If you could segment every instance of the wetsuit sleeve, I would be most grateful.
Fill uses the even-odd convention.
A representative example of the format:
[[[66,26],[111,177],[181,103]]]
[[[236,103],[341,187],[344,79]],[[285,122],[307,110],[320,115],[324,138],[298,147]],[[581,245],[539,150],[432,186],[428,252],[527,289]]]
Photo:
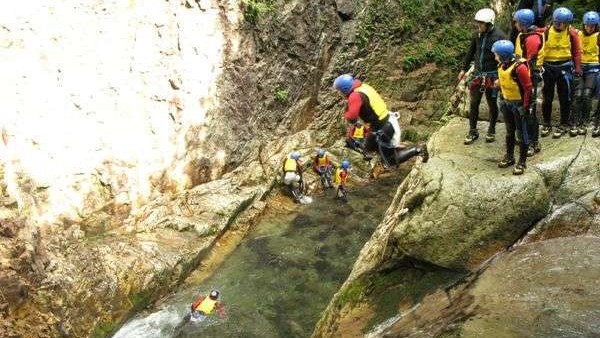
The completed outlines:
[[[355,128],[356,127],[352,126],[348,128],[347,129],[347,136],[348,138],[352,138],[352,137],[354,133]]]
[[[520,87],[523,91],[523,107],[526,111],[529,108],[531,99],[532,89],[532,83],[528,67],[524,63],[516,68],[517,79],[520,85]]]
[[[348,97],[347,108],[344,114],[344,118],[349,122],[354,123],[359,117],[360,110],[362,105],[362,98],[358,92],[352,92]]]
[[[582,54],[581,41],[577,32],[573,27],[569,28],[569,32],[571,41],[571,52],[572,56],[575,66],[575,73],[577,73],[581,74],[582,70],[581,59]]]
[[[526,57],[528,64],[532,67],[536,66],[531,62],[536,60],[540,49],[542,44],[541,37],[537,34],[531,34],[525,39],[524,44]]]
[[[464,62],[462,70],[466,72],[467,72],[470,67],[474,57],[476,50],[476,35],[474,35],[471,40],[471,44],[464,59]]]

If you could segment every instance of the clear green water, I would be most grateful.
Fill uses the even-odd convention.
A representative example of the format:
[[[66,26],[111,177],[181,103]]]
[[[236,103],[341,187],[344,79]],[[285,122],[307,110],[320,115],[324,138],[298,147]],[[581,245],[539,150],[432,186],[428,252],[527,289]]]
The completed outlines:
[[[157,305],[154,312],[140,314],[125,324],[113,337],[309,337],[314,326],[333,295],[346,278],[358,253],[380,221],[401,180],[399,176],[384,178],[365,186],[355,187],[350,191],[348,204],[342,204],[333,198],[334,192],[328,191],[326,195],[315,195],[313,204],[300,206],[288,215],[276,210],[268,210],[266,214],[236,249],[210,277],[197,285],[188,286]],[[187,324],[180,328],[183,319],[196,295],[205,294],[213,287],[221,290],[228,316],[223,322],[214,318],[202,323]]]

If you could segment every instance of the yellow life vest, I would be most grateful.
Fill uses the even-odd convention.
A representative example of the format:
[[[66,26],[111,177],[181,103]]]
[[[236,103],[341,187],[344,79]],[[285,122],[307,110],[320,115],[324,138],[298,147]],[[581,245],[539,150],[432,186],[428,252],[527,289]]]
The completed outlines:
[[[296,172],[297,170],[297,161],[291,158],[287,158],[284,164],[284,171],[287,172]]]
[[[545,52],[545,61],[567,61],[571,59],[571,44],[570,37],[569,33],[570,27],[568,27],[562,31],[556,31],[552,25],[548,30],[548,36],[546,41]]]
[[[545,34],[537,32],[527,34],[537,34],[541,39],[541,47],[538,53],[536,60],[536,69],[540,69],[544,61],[545,47],[546,42],[545,39]],[[515,46],[515,54],[518,58],[525,57],[523,51],[522,47],[523,41],[520,39],[525,39],[526,35],[520,32],[517,36]]]
[[[205,314],[210,314],[214,309],[215,308],[218,301],[212,299],[208,297],[207,297],[196,307],[196,309],[194,310],[203,312]]]
[[[326,166],[328,164],[328,160],[327,155],[323,155],[325,156],[318,158],[320,157],[317,157],[318,161],[317,162],[318,166]]]
[[[386,118],[388,114],[388,110],[386,105],[384,101],[374,88],[373,88],[367,84],[363,83],[360,86],[354,89],[356,91],[364,94],[368,97],[370,105],[373,111],[377,116],[380,121]]]
[[[355,127],[353,134],[353,138],[358,139],[363,139],[364,137],[364,126],[359,126],[361,127]]]
[[[579,31],[578,34],[582,43],[582,63],[587,64],[597,64],[600,62],[598,58],[599,54],[598,40],[599,38],[599,31],[587,36],[581,31]]]
[[[334,183],[339,185],[340,184],[342,183],[341,171],[342,173],[343,169],[339,168],[337,168],[335,172],[334,179]],[[349,174],[347,173],[346,172],[346,176],[343,182],[345,184]]]
[[[522,58],[514,62],[507,69],[503,69],[502,66],[498,67],[498,74],[500,87],[503,95],[506,100],[517,101],[521,101],[521,95],[520,91],[519,86],[515,77],[515,68],[522,63],[526,63],[525,59]]]

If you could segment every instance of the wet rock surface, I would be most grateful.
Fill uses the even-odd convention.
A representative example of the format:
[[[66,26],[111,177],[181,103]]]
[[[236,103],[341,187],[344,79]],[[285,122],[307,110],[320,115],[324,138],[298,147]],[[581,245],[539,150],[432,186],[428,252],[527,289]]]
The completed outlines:
[[[402,312],[393,325],[367,336],[371,337],[558,337],[594,337],[600,335],[600,311],[597,304],[600,300],[600,285],[598,279],[600,275],[600,237],[564,237],[520,246],[498,257],[480,275],[470,277],[468,281],[450,290],[436,292],[426,297],[416,308]]]
[[[484,261],[520,240],[532,241],[556,237],[597,233],[599,205],[596,197],[600,188],[600,140],[587,137],[565,138],[558,140],[545,138],[541,140],[543,151],[528,160],[525,175],[513,176],[510,169],[498,169],[497,164],[504,154],[503,143],[497,141],[491,144],[480,141],[470,146],[462,145],[462,132],[467,124],[464,119],[455,118],[433,135],[429,143],[431,158],[426,165],[417,165],[400,187],[383,221],[363,249],[348,280],[334,298],[315,331],[315,336],[328,336],[335,335],[339,313],[344,311],[344,302],[339,297],[352,288],[357,288],[372,276],[377,276],[379,270],[407,258],[413,259],[456,271],[476,271]],[[501,141],[504,137],[503,125],[498,125],[497,139]]]

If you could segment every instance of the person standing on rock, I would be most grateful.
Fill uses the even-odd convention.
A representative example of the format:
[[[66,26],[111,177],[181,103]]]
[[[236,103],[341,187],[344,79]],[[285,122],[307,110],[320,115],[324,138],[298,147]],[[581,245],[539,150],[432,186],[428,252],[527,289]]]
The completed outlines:
[[[527,155],[532,156],[541,150],[539,143],[539,124],[537,116],[537,108],[536,103],[538,92],[538,86],[541,81],[541,66],[543,62],[544,30],[534,25],[535,15],[533,11],[529,9],[521,9],[514,13],[513,19],[515,23],[515,27],[518,32],[515,45],[515,53],[517,58],[524,57],[527,61],[533,83],[530,111],[527,115],[527,130],[529,138],[529,143]]]
[[[519,10],[526,9],[531,10],[534,15],[534,21],[531,23],[534,25],[541,28],[545,27],[545,22],[552,12],[553,0],[520,0],[517,5],[517,13]],[[516,37],[519,33],[519,29],[512,29],[510,41],[516,42]]]
[[[524,172],[526,165],[528,138],[527,133],[526,116],[530,111],[532,92],[532,84],[531,75],[525,58],[517,59],[514,53],[515,49],[513,43],[508,40],[499,40],[491,47],[496,59],[499,63],[498,72],[498,80],[503,99],[500,108],[504,117],[507,135],[506,136],[506,155],[497,165],[501,168],[506,168],[515,164],[514,151],[516,140],[516,134],[517,130],[521,131],[522,136],[519,143],[519,159],[513,170],[513,175],[520,175]]]
[[[323,183],[324,188],[333,188],[333,185],[331,184],[332,166],[331,162],[324,149],[320,148],[317,151],[316,155],[313,160],[312,167],[313,171],[318,174],[321,179]]]
[[[580,81],[577,82],[574,89],[573,115],[571,129],[569,132],[569,136],[585,135],[587,132],[587,124],[589,123],[592,97],[595,89],[597,90],[598,84],[597,78],[600,71],[600,45],[599,32],[600,16],[595,11],[591,11],[584,14],[582,30],[578,32],[582,45],[582,67],[583,75]]]
[[[353,124],[360,120],[368,125],[371,131],[365,138],[365,143],[364,148],[366,152],[371,152],[378,151],[382,165],[387,168],[392,165],[397,165],[417,155],[421,155],[423,162],[427,162],[428,158],[428,154],[426,145],[412,146],[402,149],[400,142],[400,128],[397,119],[397,114],[389,112],[383,99],[373,87],[356,79],[351,74],[344,74],[337,77],[334,82],[333,87],[347,99],[347,106],[344,113],[344,117],[348,123]]]
[[[479,138],[479,133],[477,127],[477,123],[479,116],[479,108],[483,95],[485,95],[489,110],[489,125],[486,137],[486,142],[495,142],[495,127],[498,117],[497,94],[497,90],[494,86],[495,81],[498,77],[496,68],[497,64],[491,51],[491,47],[496,41],[506,39],[506,34],[495,27],[494,28],[495,14],[491,8],[485,8],[478,11],[475,15],[475,20],[479,29],[472,37],[470,47],[465,57],[463,68],[458,75],[458,81],[462,81],[471,65],[474,62],[474,70],[473,77],[469,79],[470,98],[469,119],[470,129],[464,141],[464,145],[469,145]]]
[[[573,83],[573,75],[579,81],[582,75],[581,58],[581,43],[577,31],[571,25],[573,14],[568,8],[560,7],[553,12],[553,24],[546,29],[545,33],[544,60],[543,65],[544,71],[542,75],[544,84],[542,89],[543,97],[542,109],[543,117],[543,126],[539,134],[544,137],[552,133],[551,119],[552,109],[552,102],[554,98],[554,87],[557,91],[560,107],[560,123],[552,135],[553,138],[559,138],[568,130],[571,123],[571,98]]]

